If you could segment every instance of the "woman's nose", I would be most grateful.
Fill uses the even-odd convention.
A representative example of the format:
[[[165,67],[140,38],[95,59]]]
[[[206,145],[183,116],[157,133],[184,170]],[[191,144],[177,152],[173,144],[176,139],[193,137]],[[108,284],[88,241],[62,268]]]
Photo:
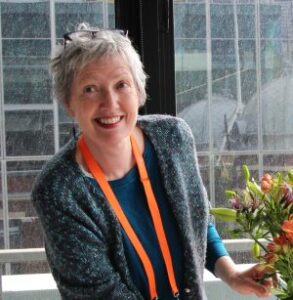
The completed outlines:
[[[118,96],[114,91],[110,90],[106,90],[103,92],[102,99],[102,106],[105,107],[116,107],[118,102]]]

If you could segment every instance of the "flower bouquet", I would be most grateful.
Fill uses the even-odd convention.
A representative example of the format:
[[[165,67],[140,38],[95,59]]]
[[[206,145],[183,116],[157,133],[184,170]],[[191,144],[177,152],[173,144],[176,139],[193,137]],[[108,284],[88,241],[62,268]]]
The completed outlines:
[[[293,185],[293,169],[286,174],[278,173],[272,175],[266,174],[262,177],[259,184],[251,177],[247,166],[243,165],[243,170],[246,186],[245,190],[226,191],[226,195],[229,199],[231,204],[231,208],[215,208],[211,209],[211,213],[218,219],[224,221],[237,222],[237,227],[234,232],[248,235],[254,242],[252,252],[254,256],[266,270],[270,270],[264,279],[271,277],[278,279],[278,284],[274,291],[278,299],[289,300],[293,300],[293,193],[292,189]]]

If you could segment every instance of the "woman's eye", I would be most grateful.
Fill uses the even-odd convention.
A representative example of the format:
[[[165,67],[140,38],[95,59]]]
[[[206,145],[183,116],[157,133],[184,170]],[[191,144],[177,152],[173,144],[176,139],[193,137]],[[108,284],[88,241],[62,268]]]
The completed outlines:
[[[84,86],[84,90],[83,88],[84,93],[94,93],[96,90],[94,86],[86,86],[85,88]]]
[[[129,84],[123,81],[121,83],[120,81],[117,85],[118,88],[125,88],[129,87]]]

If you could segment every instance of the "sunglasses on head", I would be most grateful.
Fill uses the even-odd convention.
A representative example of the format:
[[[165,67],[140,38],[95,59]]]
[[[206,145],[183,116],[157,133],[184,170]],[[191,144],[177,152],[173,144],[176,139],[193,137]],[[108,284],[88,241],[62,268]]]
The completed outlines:
[[[64,44],[64,48],[66,48],[66,46],[75,40],[84,41],[84,42],[89,41],[95,39],[98,33],[106,30],[107,29],[95,30],[90,30],[84,29],[86,30],[81,30],[65,33],[63,36]],[[110,31],[116,32],[124,36],[127,36],[128,32],[129,31],[126,31],[118,29],[115,29]]]

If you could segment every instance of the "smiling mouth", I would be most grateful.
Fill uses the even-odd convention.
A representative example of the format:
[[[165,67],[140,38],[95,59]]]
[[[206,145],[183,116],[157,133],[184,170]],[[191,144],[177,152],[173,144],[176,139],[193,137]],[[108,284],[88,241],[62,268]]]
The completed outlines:
[[[105,126],[110,125],[114,125],[120,122],[123,117],[121,116],[117,116],[115,117],[103,118],[99,118],[95,120],[100,124]]]

